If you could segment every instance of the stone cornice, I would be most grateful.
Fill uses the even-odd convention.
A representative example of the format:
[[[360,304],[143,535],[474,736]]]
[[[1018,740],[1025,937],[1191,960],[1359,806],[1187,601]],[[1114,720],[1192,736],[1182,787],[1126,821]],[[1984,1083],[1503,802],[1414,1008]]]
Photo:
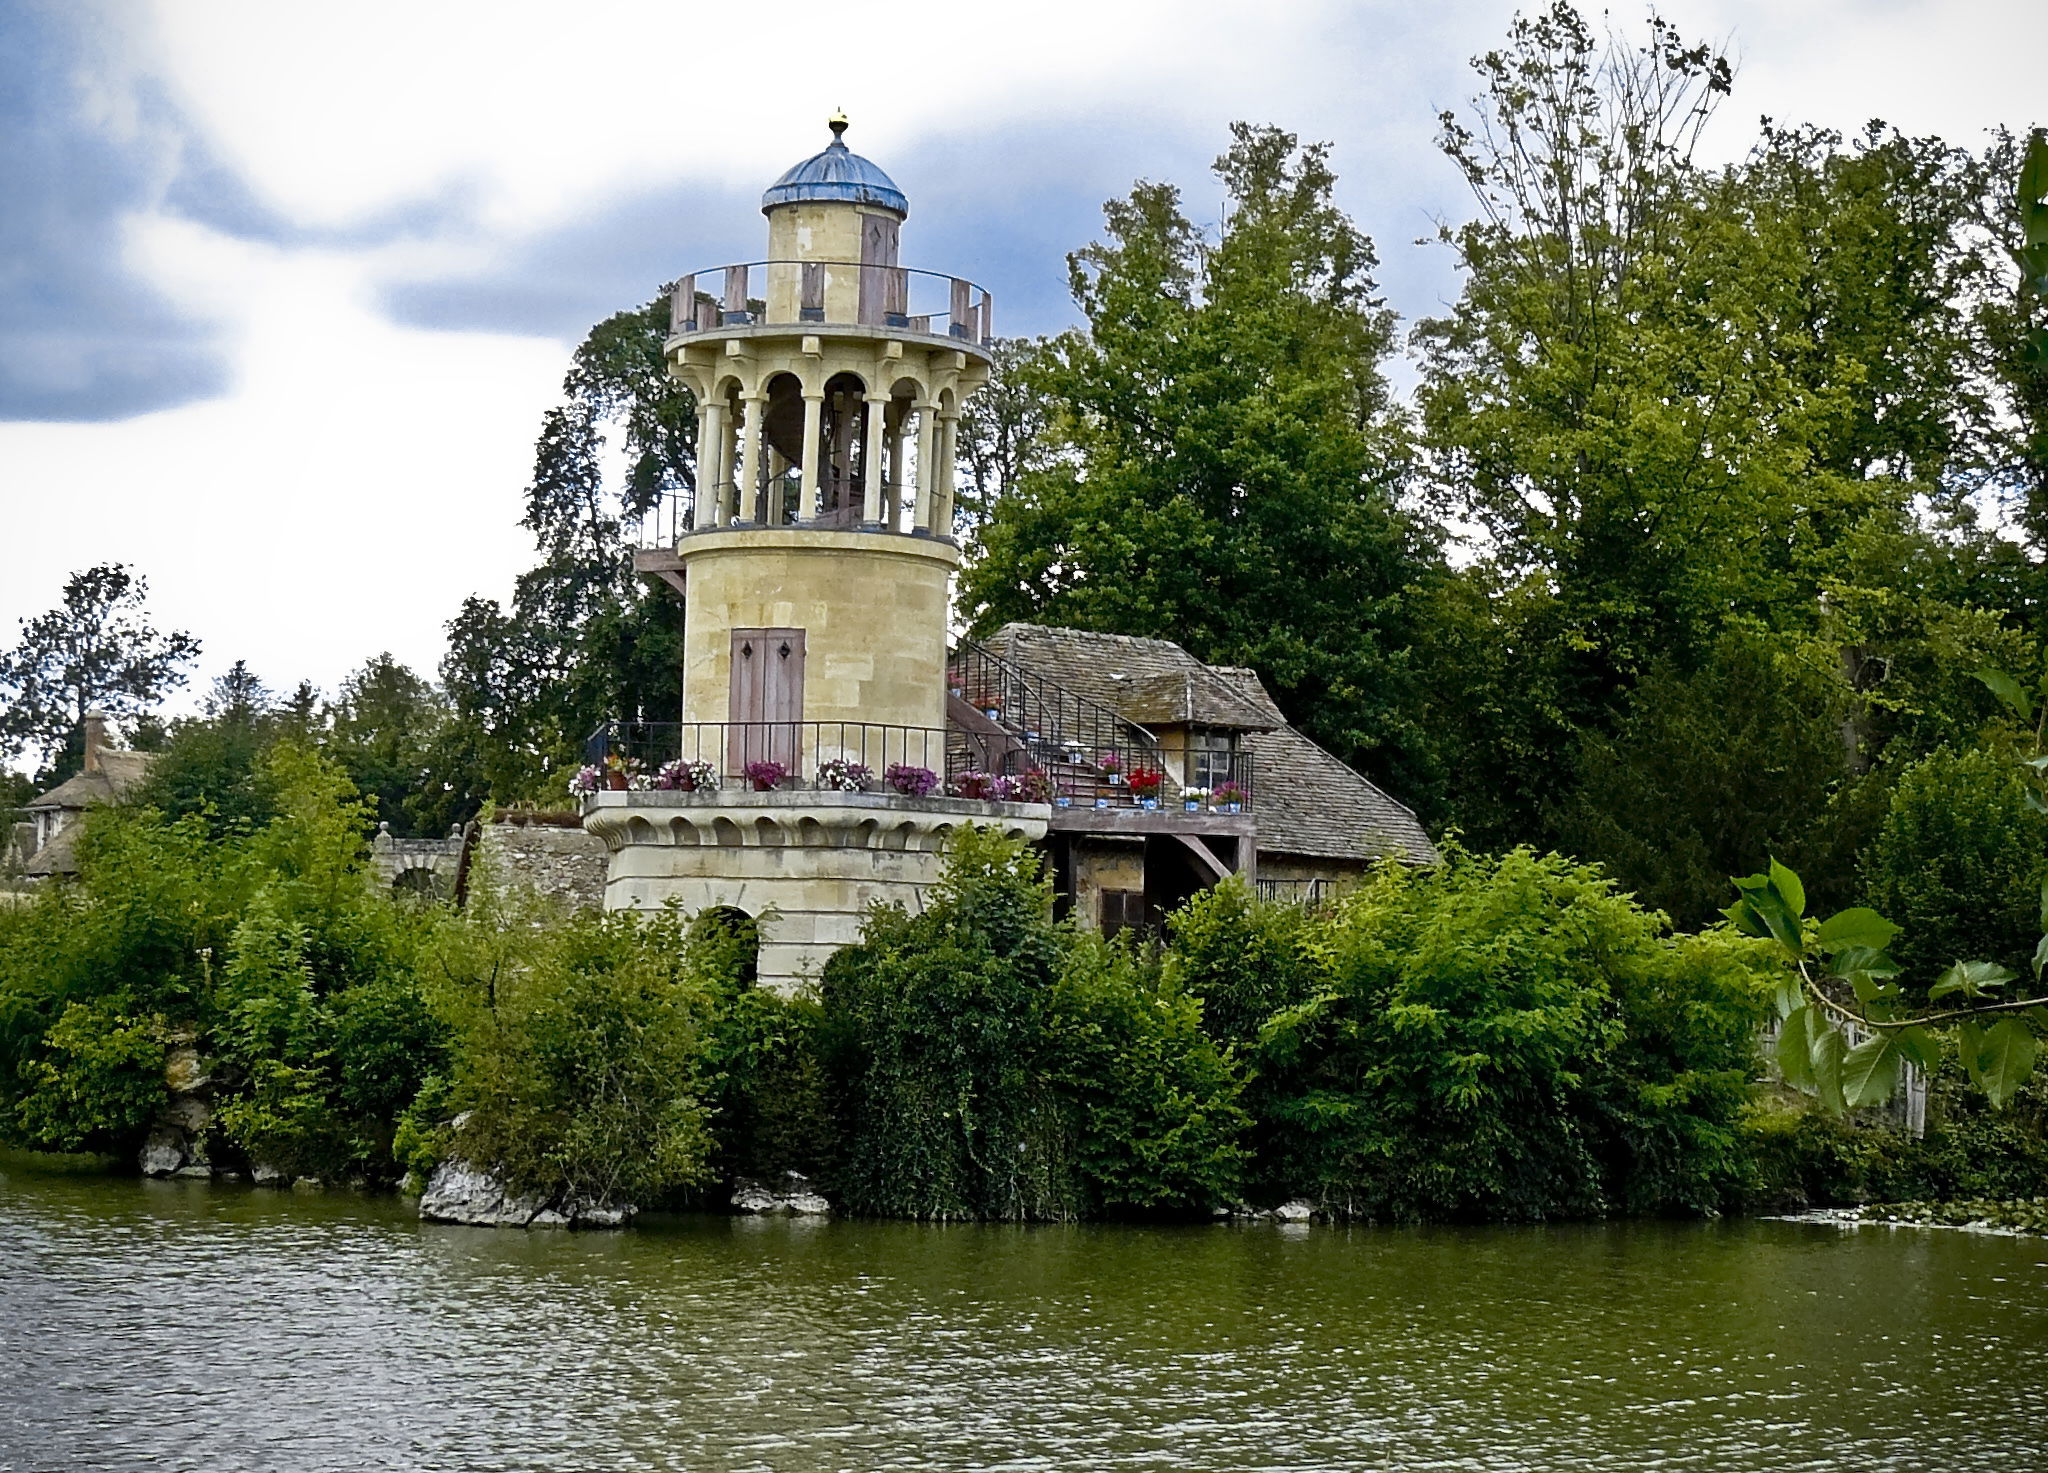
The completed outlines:
[[[1052,810],[1044,804],[999,803],[949,798],[913,799],[892,794],[803,790],[759,792],[736,788],[704,793],[655,790],[594,793],[585,799],[583,827],[614,852],[628,846],[841,849],[934,853],[942,851],[954,831],[967,824],[998,829],[1008,837],[1035,841],[1045,835]]]

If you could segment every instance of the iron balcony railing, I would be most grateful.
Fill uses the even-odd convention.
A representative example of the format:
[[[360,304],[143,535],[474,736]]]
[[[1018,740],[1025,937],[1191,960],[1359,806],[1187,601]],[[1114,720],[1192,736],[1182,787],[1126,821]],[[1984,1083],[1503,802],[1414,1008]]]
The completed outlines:
[[[1314,908],[1335,899],[1339,891],[1337,881],[1324,878],[1302,879],[1258,879],[1253,882],[1257,899],[1274,903],[1297,905]]]
[[[586,761],[627,775],[627,786],[658,786],[664,769],[675,763],[704,763],[721,786],[746,785],[750,767],[771,763],[782,767],[785,776],[773,785],[783,787],[833,786],[829,778],[821,779],[819,770],[832,761],[865,769],[879,789],[890,766],[927,769],[941,782],[947,777],[945,730],[861,722],[717,722],[645,723],[607,722],[595,730],[586,743]]]
[[[1105,807],[1228,808],[1229,796],[1191,797],[1159,762],[1157,747],[1115,743],[1084,752],[1012,740],[1005,735],[871,723],[825,722],[662,723],[607,722],[590,733],[584,759],[604,774],[600,785],[630,789],[754,788],[859,790]],[[1156,788],[1144,781],[1147,772],[1160,775]],[[1249,764],[1242,790],[1249,795]]]
[[[772,259],[705,268],[678,279],[671,295],[670,337],[712,332],[736,326],[826,324],[889,328],[988,345],[994,338],[992,294],[966,278],[901,266],[830,260]]]
[[[752,495],[742,495],[734,525],[778,526],[833,529],[844,528],[899,532],[910,515],[910,500],[916,489],[911,481],[885,479],[882,483],[884,505],[896,507],[896,525],[884,519],[855,519],[851,513],[829,512],[818,518],[804,518],[802,512],[800,467],[791,467],[784,475],[765,479]],[[680,490],[662,493],[625,528],[634,548],[671,550],[696,527],[695,491]],[[731,490],[732,481],[709,489],[712,497]],[[782,501],[780,521],[770,514],[777,495]]]

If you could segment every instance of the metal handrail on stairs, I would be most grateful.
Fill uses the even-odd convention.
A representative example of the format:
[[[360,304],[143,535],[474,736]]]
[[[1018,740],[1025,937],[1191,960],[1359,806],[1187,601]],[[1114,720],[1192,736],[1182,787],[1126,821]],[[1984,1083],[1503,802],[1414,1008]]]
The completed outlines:
[[[962,639],[947,657],[948,696],[985,718],[983,723],[953,722],[960,745],[979,748],[992,769],[1008,774],[1034,769],[1044,772],[1059,791],[1073,794],[1094,788],[1103,758],[1114,755],[1124,777],[1143,766],[1162,773],[1161,798],[1177,796],[1182,788],[1165,752],[1150,731],[1106,706],[1072,692],[970,640]]]

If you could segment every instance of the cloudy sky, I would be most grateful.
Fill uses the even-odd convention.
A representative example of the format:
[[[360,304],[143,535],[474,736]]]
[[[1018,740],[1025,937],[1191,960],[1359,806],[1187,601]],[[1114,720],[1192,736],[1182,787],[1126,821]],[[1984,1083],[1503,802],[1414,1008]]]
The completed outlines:
[[[120,560],[146,574],[158,619],[205,642],[195,688],[240,657],[280,689],[306,676],[328,689],[377,650],[432,671],[446,620],[469,592],[503,596],[530,551],[516,520],[536,426],[584,329],[683,270],[760,253],[759,190],[824,141],[823,118],[842,105],[855,121],[848,142],[886,168],[913,201],[904,259],[989,284],[1005,333],[1048,331],[1069,322],[1062,257],[1094,235],[1101,202],[1142,177],[1180,182],[1197,217],[1214,216],[1210,161],[1239,117],[1334,141],[1344,202],[1380,244],[1384,291],[1405,318],[1428,315],[1457,288],[1442,248],[1415,245],[1438,216],[1460,217],[1463,188],[1433,147],[1434,117],[1473,92],[1467,58],[1504,37],[1510,0],[1041,3],[1033,6],[709,5],[690,0],[292,3],[265,0],[0,0],[0,601],[0,641],[55,600],[68,572]],[[1872,117],[1975,146],[1991,125],[2047,122],[2048,6],[2037,0],[1672,0],[1660,9],[1686,32],[1730,45],[1741,69],[1709,147],[1740,152],[1760,115],[1853,130]],[[1618,2],[1616,19],[1639,30],[1642,10]]]

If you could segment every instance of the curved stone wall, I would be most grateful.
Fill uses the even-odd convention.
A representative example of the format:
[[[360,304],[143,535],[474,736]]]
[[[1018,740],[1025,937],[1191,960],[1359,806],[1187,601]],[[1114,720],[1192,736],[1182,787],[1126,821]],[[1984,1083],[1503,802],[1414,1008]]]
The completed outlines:
[[[608,910],[653,909],[674,898],[690,914],[712,907],[732,907],[758,919],[761,939],[760,981],[788,992],[815,975],[834,951],[858,939],[862,917],[874,902],[918,906],[924,890],[939,877],[950,836],[965,823],[997,828],[1012,837],[1036,841],[1045,834],[1051,811],[1043,805],[907,798],[881,793],[722,790],[714,793],[600,792],[586,800],[584,829],[602,840],[611,854],[604,902]]]

